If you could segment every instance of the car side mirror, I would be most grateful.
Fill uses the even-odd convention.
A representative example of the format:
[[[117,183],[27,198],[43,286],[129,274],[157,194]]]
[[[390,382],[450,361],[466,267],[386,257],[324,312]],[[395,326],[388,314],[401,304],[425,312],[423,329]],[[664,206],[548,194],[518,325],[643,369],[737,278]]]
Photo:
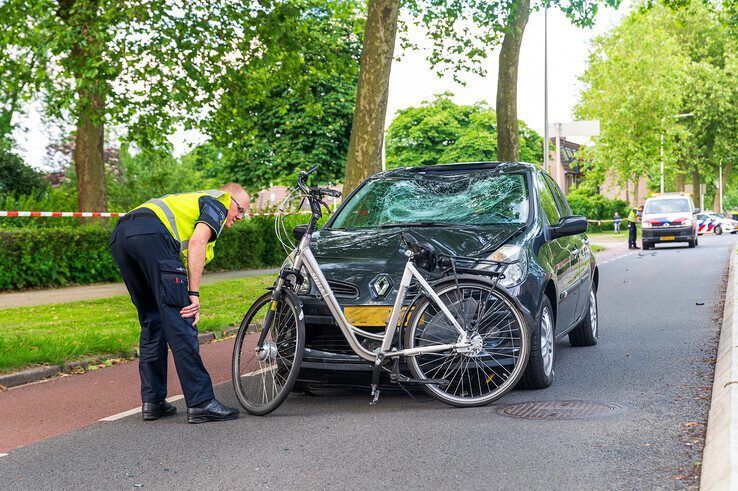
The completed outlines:
[[[699,208],[695,208],[692,213],[695,215],[701,213],[701,209]]]
[[[303,224],[294,227],[293,232],[293,237],[298,241],[302,240],[302,239],[306,232],[309,225]]]
[[[575,235],[586,232],[588,227],[588,223],[586,217],[582,216],[565,216],[567,217],[562,217],[556,225],[549,227],[549,235],[551,240],[567,236]]]

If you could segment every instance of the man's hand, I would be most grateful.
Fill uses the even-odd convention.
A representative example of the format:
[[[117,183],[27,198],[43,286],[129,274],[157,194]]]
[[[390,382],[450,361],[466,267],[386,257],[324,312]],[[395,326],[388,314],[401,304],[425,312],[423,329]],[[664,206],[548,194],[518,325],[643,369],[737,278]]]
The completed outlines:
[[[189,296],[190,301],[190,305],[185,307],[181,309],[180,313],[183,318],[187,318],[194,317],[193,325],[197,325],[199,321],[200,315],[200,300],[198,296]]]

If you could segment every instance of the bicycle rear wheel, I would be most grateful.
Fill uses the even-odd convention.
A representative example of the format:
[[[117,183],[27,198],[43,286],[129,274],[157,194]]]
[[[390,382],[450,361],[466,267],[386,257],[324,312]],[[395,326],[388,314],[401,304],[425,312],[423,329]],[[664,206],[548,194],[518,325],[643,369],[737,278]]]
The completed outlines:
[[[445,403],[460,407],[469,407],[486,405],[500,398],[515,386],[524,372],[530,349],[530,340],[528,328],[521,313],[512,301],[504,293],[482,280],[460,278],[458,283],[448,282],[441,285],[434,291],[465,330],[472,344],[472,348],[466,352],[450,350],[407,357],[407,364],[414,377],[418,379],[446,380],[447,384],[433,384],[423,385],[424,391]],[[405,334],[405,347],[412,348],[454,343],[458,341],[459,333],[435,303],[428,298],[424,298],[415,306]]]
[[[246,411],[255,415],[265,415],[275,410],[286,399],[297,380],[303,356],[305,339],[305,329],[301,303],[295,293],[285,287],[282,292],[282,298],[274,308],[274,316],[261,348],[257,347],[259,336],[263,331],[266,314],[272,307],[272,292],[266,293],[257,299],[244,317],[239,329],[234,346],[232,362],[232,372],[234,389],[239,402]]]

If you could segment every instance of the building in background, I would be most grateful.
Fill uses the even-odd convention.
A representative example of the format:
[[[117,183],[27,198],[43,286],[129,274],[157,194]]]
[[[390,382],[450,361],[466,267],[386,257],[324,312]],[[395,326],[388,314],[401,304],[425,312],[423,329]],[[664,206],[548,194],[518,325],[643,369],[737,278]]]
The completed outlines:
[[[574,189],[578,181],[582,176],[580,166],[576,155],[581,145],[574,142],[566,140],[566,137],[560,137],[560,158],[556,159],[556,138],[551,138],[549,163],[551,167],[549,173],[565,194],[567,194]]]

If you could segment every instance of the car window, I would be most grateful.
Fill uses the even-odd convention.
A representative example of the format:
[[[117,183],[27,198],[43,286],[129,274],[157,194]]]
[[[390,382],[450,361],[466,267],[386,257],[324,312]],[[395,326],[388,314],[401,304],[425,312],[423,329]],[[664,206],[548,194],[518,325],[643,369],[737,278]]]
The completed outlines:
[[[549,187],[546,183],[541,173],[537,173],[536,184],[542,209],[547,220],[550,225],[553,225],[557,223],[561,217],[556,201]]]
[[[571,211],[568,202],[562,192],[560,188],[553,180],[550,176],[544,174],[544,178],[548,184],[556,200],[559,210],[561,216],[571,216]]]
[[[686,199],[652,199],[647,201],[644,211],[644,213],[650,214],[657,213],[667,213],[690,212],[690,202]]]
[[[502,174],[492,171],[478,171],[461,174],[418,174],[410,176],[378,178],[365,183],[344,206],[332,223],[331,228],[376,228],[406,224],[473,225],[522,224],[528,220],[529,204],[527,181],[525,174]]]

